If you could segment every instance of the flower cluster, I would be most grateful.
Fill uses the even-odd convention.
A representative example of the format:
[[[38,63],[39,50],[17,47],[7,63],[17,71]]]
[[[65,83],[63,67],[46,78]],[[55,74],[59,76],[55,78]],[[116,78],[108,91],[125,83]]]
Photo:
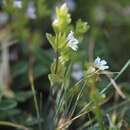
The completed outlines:
[[[78,45],[79,41],[73,36],[74,34],[75,33],[71,31],[68,36],[67,39],[68,37],[68,46],[74,50],[75,51],[77,51],[78,47]]]
[[[103,71],[104,70],[109,69],[109,66],[105,65],[108,63],[104,60],[101,60],[100,56],[99,58],[98,56],[94,61],[93,65],[88,68],[88,71],[91,72],[91,73],[96,71],[96,69]]]
[[[109,68],[109,66],[105,65],[108,63],[104,60],[101,60],[101,58],[97,57],[94,62],[95,67],[99,69],[100,70],[104,70]]]
[[[52,24],[54,28],[55,31],[60,32],[64,32],[64,31],[70,23],[71,21],[70,14],[68,13],[68,9],[66,3],[64,3],[59,9],[57,6],[56,11],[56,17]]]
[[[61,12],[62,11],[64,11],[67,7],[65,3],[60,7]],[[53,22],[54,25],[58,24],[58,18],[55,18],[55,20]]]
[[[71,18],[66,4],[63,4],[62,6],[58,8],[57,6],[56,11],[56,17],[52,24],[54,31],[56,34],[55,36],[51,35],[52,34],[47,33],[47,38],[50,43],[55,51],[57,55],[56,54],[56,58],[51,66],[51,74],[49,74],[49,79],[51,83],[51,85],[55,85],[54,84],[63,82],[64,80],[63,76],[65,75],[66,65],[67,62],[72,61],[73,63],[73,60],[76,56],[74,52],[75,51],[77,51],[79,47],[79,40],[82,40],[81,36],[89,29],[89,26],[87,22],[84,22],[80,20],[77,21],[76,24],[75,28],[72,28],[71,24],[70,26],[71,20]],[[71,77],[77,81],[86,76],[86,78],[89,74],[94,73],[98,72],[96,71],[101,71],[105,70],[109,68],[109,66],[105,65],[108,63],[104,60],[101,60],[101,58],[97,57],[94,61],[93,63],[88,63],[87,70],[84,71],[84,74],[81,68],[77,64],[73,64],[72,69]],[[94,78],[98,75],[95,75],[93,78],[88,81],[87,82],[91,83],[97,80]],[[70,47],[72,50],[74,51],[70,51]],[[69,30],[72,29],[74,30]],[[70,31],[69,33],[67,32]]]

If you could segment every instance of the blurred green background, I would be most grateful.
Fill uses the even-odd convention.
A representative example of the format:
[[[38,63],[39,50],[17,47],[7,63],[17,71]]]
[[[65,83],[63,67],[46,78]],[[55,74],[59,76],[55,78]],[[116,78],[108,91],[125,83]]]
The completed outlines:
[[[50,65],[52,62],[54,57],[54,53],[51,48],[51,47],[46,38],[45,33],[54,33],[52,30],[52,22],[55,17],[55,8],[59,6],[65,2],[68,6],[72,17],[72,23],[74,26],[76,21],[81,18],[82,20],[87,21],[90,26],[89,31],[85,35],[80,47],[81,57],[78,61],[82,64],[88,60],[91,60],[99,56],[107,60],[109,66],[111,71],[118,72],[123,66],[130,58],[130,0],[29,0],[22,0],[22,7],[14,6],[14,0],[0,0],[0,120],[11,121],[31,127],[36,125],[37,123],[35,116],[33,107],[32,94],[29,84],[28,72],[30,67],[30,62],[33,62],[33,74],[34,74],[37,96],[40,102],[41,106],[46,106],[53,104],[47,104],[50,96],[50,86],[48,78],[48,74],[50,71]],[[118,82],[123,88],[123,90],[129,97],[130,93],[130,66],[120,78]],[[0,127],[1,130],[13,130],[13,128],[7,127]],[[47,106],[43,111],[43,115],[45,118],[48,111]],[[126,119],[130,119],[130,109],[128,112]],[[128,120],[129,126],[130,124],[130,120]],[[29,7],[31,9],[28,11]],[[112,100],[110,103],[114,102]]]

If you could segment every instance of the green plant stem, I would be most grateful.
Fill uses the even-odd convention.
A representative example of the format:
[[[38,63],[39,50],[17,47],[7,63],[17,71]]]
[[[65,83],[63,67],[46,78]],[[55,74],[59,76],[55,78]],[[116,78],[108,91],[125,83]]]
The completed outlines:
[[[125,71],[130,64],[130,59],[129,59],[120,71],[116,77],[115,75],[114,81],[118,79],[123,72]],[[111,82],[101,91],[101,95],[102,94],[108,90],[109,88],[110,86],[111,88],[112,83]]]
[[[93,111],[94,112],[96,116],[96,120],[97,120],[99,124],[100,130],[104,130],[104,122],[102,118],[102,115],[100,107],[97,106]]]
[[[4,126],[8,126],[16,128],[26,130],[30,130],[28,128],[22,125],[17,124],[10,122],[4,121],[0,121],[0,125]]]
[[[38,122],[39,126],[39,130],[41,130],[40,116],[40,113],[38,103],[37,101],[35,88],[34,83],[33,73],[31,68],[30,67],[29,74],[29,78],[30,84],[32,91],[34,99],[34,103],[36,111],[37,116],[39,123]]]

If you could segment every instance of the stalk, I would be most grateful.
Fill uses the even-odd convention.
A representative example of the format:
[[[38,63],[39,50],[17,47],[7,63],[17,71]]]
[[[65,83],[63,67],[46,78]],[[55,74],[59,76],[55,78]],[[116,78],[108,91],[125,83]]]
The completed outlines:
[[[34,81],[33,72],[32,68],[33,60],[31,56],[29,59],[30,63],[29,61],[30,65],[29,68],[30,66],[29,71],[29,80],[32,92],[33,93],[34,103],[35,108],[38,121],[39,130],[42,130],[40,120],[40,112],[37,100],[35,88]]]

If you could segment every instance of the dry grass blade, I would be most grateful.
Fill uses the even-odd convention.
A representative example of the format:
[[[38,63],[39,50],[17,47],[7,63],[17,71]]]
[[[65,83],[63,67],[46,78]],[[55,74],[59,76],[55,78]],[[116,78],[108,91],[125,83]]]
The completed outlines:
[[[107,117],[110,125],[113,129],[114,127],[114,126],[109,115],[110,114],[106,114]]]
[[[116,77],[115,75],[114,81],[118,79],[121,75],[128,67],[130,64],[130,58],[122,68],[118,74],[117,75]],[[101,92],[102,95],[105,91],[106,92],[109,88],[110,86],[111,88],[112,83],[110,82]]]
[[[74,121],[79,118],[85,115],[97,107],[95,106],[92,107],[92,108],[87,111],[86,111],[82,113],[77,116],[76,116],[70,120],[69,120],[63,124],[59,126],[60,127],[56,129],[58,130],[63,130],[63,128],[65,128],[69,123],[69,125]],[[99,106],[103,104],[108,101],[110,97],[109,97],[102,102],[103,103],[98,104]]]
[[[126,97],[122,91],[121,90],[119,86],[118,84],[117,86],[117,84],[111,77],[107,75],[107,76],[114,87],[119,95],[124,99],[126,99]]]

